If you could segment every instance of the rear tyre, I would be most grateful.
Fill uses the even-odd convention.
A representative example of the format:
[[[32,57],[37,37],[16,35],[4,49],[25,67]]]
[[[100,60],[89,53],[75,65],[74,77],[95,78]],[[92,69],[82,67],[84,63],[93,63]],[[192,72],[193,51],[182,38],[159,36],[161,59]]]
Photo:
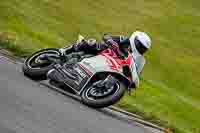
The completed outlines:
[[[45,54],[51,54],[51,56],[56,56],[56,57],[60,56],[60,54],[59,49],[55,48],[46,48],[48,49],[43,49],[34,53],[29,57],[26,59],[23,65],[22,69],[24,73],[24,75],[25,75],[33,79],[38,80],[46,79],[46,76],[47,72],[53,68],[54,63],[49,61],[45,61],[42,63],[37,60],[39,60],[38,57]]]
[[[93,86],[94,83],[86,88],[82,93],[81,95],[82,101],[82,102],[88,106],[92,107],[93,108],[103,108],[111,105],[119,101],[124,94],[126,88],[124,84],[122,82],[118,81],[117,83],[112,86],[108,91],[107,89],[107,94],[103,95],[97,93],[99,92],[95,92],[95,88]],[[96,82],[98,82],[97,80]]]

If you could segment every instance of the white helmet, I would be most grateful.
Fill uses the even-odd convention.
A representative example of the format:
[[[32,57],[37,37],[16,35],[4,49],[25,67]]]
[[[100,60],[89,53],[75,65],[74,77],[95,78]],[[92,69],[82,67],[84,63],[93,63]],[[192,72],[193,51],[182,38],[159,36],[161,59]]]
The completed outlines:
[[[135,32],[131,35],[129,39],[131,47],[131,50],[134,51],[136,50],[138,52],[142,55],[151,47],[151,40],[149,36],[145,33],[143,32],[137,31]]]

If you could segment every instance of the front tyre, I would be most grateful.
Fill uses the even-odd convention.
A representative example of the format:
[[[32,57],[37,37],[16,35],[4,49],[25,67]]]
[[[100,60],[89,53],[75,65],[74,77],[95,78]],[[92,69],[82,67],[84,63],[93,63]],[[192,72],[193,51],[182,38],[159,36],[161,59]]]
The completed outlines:
[[[119,101],[124,94],[124,93],[126,89],[125,85],[121,82],[117,81],[113,86],[106,90],[104,89],[106,88],[98,89],[95,87],[94,86],[95,83],[94,83],[85,89],[81,94],[82,102],[87,105],[93,108],[103,108],[111,105]],[[99,82],[98,80],[97,82]]]
[[[34,53],[29,57],[26,59],[23,65],[22,69],[25,75],[33,79],[37,79],[38,80],[42,79],[46,79],[46,76],[47,72],[53,68],[54,63],[46,60],[40,60],[39,57],[45,54],[45,55],[50,56],[54,56],[58,58],[59,58],[60,55],[59,50],[60,49],[54,48],[46,48],[48,49],[43,49]]]

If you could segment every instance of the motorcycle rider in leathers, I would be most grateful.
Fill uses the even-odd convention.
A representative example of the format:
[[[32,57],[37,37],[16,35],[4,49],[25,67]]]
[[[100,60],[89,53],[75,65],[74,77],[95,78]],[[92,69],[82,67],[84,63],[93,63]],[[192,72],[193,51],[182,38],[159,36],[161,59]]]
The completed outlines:
[[[132,53],[134,60],[136,68],[138,75],[140,74],[145,64],[145,59],[143,55],[146,53],[151,46],[151,39],[147,34],[147,33],[139,31],[136,31],[135,33],[134,31],[130,37],[121,36],[115,36],[107,34],[104,34],[102,42],[98,42],[94,39],[92,39],[84,40],[78,43],[72,45],[67,51],[67,52],[75,52],[82,51],[87,54],[91,54],[95,55],[99,52],[113,46],[114,45],[118,45],[116,49],[114,49],[119,58],[125,59],[128,55],[128,51]],[[55,81],[55,74],[50,74],[53,72],[50,70],[47,75],[50,79],[54,79]],[[61,52],[66,52],[66,51],[62,51],[61,49]]]

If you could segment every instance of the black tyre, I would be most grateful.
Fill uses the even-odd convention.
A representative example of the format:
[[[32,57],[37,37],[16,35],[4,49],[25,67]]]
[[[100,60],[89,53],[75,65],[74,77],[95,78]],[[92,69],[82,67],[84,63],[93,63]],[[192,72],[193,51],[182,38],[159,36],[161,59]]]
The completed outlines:
[[[103,108],[111,105],[119,101],[124,94],[124,93],[126,89],[125,85],[122,83],[118,81],[117,83],[113,85],[113,89],[108,92],[110,93],[103,96],[95,96],[90,93],[93,93],[95,88],[92,87],[92,85],[88,86],[82,93],[81,95],[82,101],[82,102],[88,106],[92,107],[93,108]]]
[[[33,79],[37,80],[46,79],[46,75],[49,70],[53,68],[54,63],[49,61],[45,61],[41,63],[40,61],[40,63],[37,61],[39,56],[43,55],[44,54],[51,54],[51,56],[55,56],[54,55],[58,57],[59,55],[60,57],[59,49],[53,48],[46,48],[48,49],[43,49],[32,54],[31,56],[26,59],[23,65],[22,69],[25,75]]]

